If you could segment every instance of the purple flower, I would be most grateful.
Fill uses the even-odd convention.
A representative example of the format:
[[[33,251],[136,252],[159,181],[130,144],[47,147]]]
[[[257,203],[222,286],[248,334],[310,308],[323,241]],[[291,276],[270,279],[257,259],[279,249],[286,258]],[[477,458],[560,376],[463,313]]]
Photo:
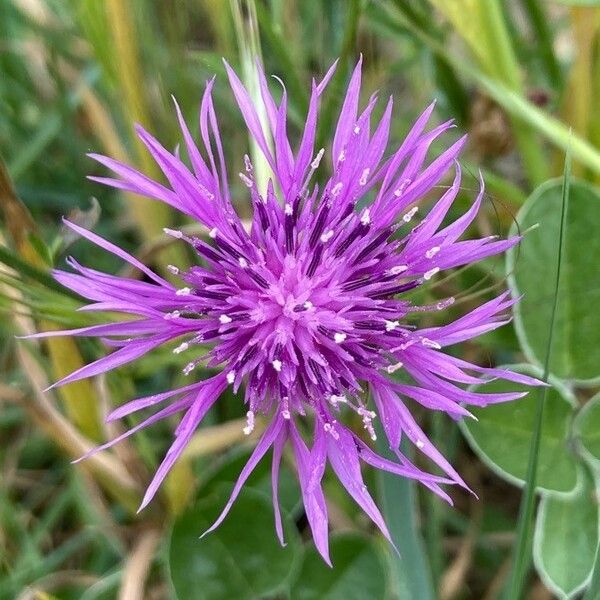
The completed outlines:
[[[465,482],[428,439],[411,414],[416,405],[443,412],[456,419],[471,415],[465,405],[478,406],[520,398],[522,393],[483,394],[464,390],[456,384],[480,383],[479,375],[535,385],[536,381],[520,374],[475,365],[443,353],[444,348],[497,328],[508,321],[505,312],[515,302],[505,293],[447,325],[420,329],[406,323],[410,313],[441,310],[452,303],[452,297],[433,306],[414,306],[406,294],[445,271],[503,252],[518,242],[518,238],[458,241],[478,213],[484,185],[469,211],[448,226],[442,224],[460,188],[461,174],[457,159],[466,139],[461,138],[427,165],[430,144],[453,126],[449,121],[425,132],[433,104],[418,118],[398,149],[386,155],[392,107],[392,98],[372,133],[370,119],[378,98],[374,94],[360,113],[358,109],[361,74],[360,60],[350,80],[329,153],[332,173],[321,188],[312,181],[326,150],[314,148],[319,100],[334,70],[333,66],[320,83],[314,82],[304,129],[295,152],[286,132],[286,89],[278,106],[271,96],[263,72],[259,69],[261,100],[260,112],[228,64],[229,82],[247,126],[275,176],[263,194],[258,188],[248,156],[241,175],[254,209],[251,227],[246,229],[232,206],[220,134],[211,94],[214,80],[208,81],[200,109],[201,154],[176,104],[177,112],[191,169],[139,126],[136,131],[169,182],[169,188],[108,157],[90,155],[115,173],[118,178],[92,177],[96,181],[169,204],[208,228],[208,238],[202,239],[171,230],[166,232],[190,245],[197,255],[197,264],[186,270],[168,266],[182,282],[177,288],[118,247],[71,222],[66,224],[85,238],[143,271],[146,281],[115,276],[84,267],[70,257],[67,262],[75,272],[55,271],[56,280],[91,301],[83,310],[119,312],[139,318],[43,335],[98,336],[117,350],[61,379],[55,386],[103,373],[140,357],[156,347],[176,340],[175,353],[191,356],[183,371],[192,378],[197,364],[220,371],[209,379],[126,403],[108,414],[108,421],[156,406],[162,408],[116,439],[94,450],[98,451],[170,415],[182,413],[172,445],[149,486],[140,508],[146,507],[204,417],[228,385],[244,391],[249,435],[259,414],[269,421],[213,530],[223,520],[253,468],[273,448],[273,501],[277,536],[284,542],[278,499],[278,471],[284,444],[289,443],[295,456],[306,515],[318,550],[328,563],[328,514],[321,482],[327,462],[345,488],[389,540],[389,534],[381,514],[363,481],[360,462],[418,481],[450,502],[440,484]],[[447,475],[433,476],[417,468],[398,449],[403,434]],[[454,181],[424,218],[413,225],[419,202],[454,168]],[[398,461],[387,460],[373,451],[368,442],[377,439],[373,423],[377,418]],[[343,424],[355,412],[365,430],[359,434]],[[312,446],[305,443],[307,424],[313,423]],[[264,130],[258,114],[267,114],[268,131]],[[401,369],[406,376],[401,381],[392,375]]]

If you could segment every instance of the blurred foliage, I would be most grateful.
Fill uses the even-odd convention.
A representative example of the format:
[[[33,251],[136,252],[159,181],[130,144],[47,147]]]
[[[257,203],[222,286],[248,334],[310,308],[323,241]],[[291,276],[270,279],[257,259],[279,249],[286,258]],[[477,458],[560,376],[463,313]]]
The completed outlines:
[[[160,234],[164,224],[194,227],[162,205],[106,188],[85,179],[103,172],[85,153],[104,152],[157,177],[157,170],[133,134],[133,121],[142,123],[170,149],[181,142],[170,94],[174,94],[194,132],[204,82],[216,74],[215,98],[230,174],[241,169],[248,136],[223,75],[222,56],[241,72],[250,55],[260,54],[267,70],[285,81],[289,94],[290,134],[298,138],[307,108],[311,76],[320,76],[339,57],[338,69],[323,100],[318,139],[327,147],[350,71],[360,52],[364,57],[364,89],[396,98],[391,140],[398,141],[431,98],[437,98],[437,119],[456,118],[457,133],[469,132],[464,186],[451,218],[470,205],[482,169],[489,191],[475,228],[480,235],[500,234],[540,224],[510,256],[507,271],[498,259],[447,274],[417,298],[424,303],[454,294],[456,315],[510,284],[527,295],[517,314],[517,336],[510,326],[458,349],[463,357],[483,363],[543,362],[555,269],[561,188],[547,179],[561,175],[564,150],[569,146],[574,160],[572,190],[552,374],[559,379],[549,394],[541,442],[539,485],[542,490],[525,593],[533,598],[572,597],[591,583],[588,598],[600,591],[600,568],[591,574],[597,540],[600,450],[598,440],[597,354],[598,234],[600,163],[600,116],[594,108],[600,89],[600,5],[590,0],[327,0],[319,3],[296,0],[7,0],[0,2],[0,153],[6,166],[0,189],[0,599],[90,599],[235,598],[500,598],[507,580],[520,494],[512,484],[524,478],[533,418],[533,398],[481,412],[479,423],[466,423],[466,444],[456,424],[434,417],[420,419],[432,439],[457,465],[481,500],[453,491],[454,509],[407,482],[365,473],[366,482],[378,493],[403,556],[384,545],[349,499],[326,477],[331,512],[333,572],[320,563],[309,543],[291,463],[284,454],[281,483],[288,547],[280,550],[271,524],[269,464],[258,468],[228,521],[211,538],[197,539],[223,502],[223,488],[234,480],[256,436],[244,438],[243,404],[233,395],[212,411],[156,501],[139,515],[135,512],[144,487],[169,444],[172,424],[162,423],[75,467],[68,463],[102,440],[119,435],[122,426],[100,422],[112,405],[182,383],[181,364],[168,348],[96,381],[66,388],[63,395],[41,392],[62,373],[105,352],[97,342],[83,340],[42,344],[13,337],[51,327],[77,327],[92,323],[90,313],[77,313],[78,299],[52,282],[49,270],[71,253],[84,264],[114,272],[121,267],[108,255],[68,237],[59,222],[66,214],[157,266],[192,259]],[[241,214],[249,214],[242,183],[232,176],[230,184]]]

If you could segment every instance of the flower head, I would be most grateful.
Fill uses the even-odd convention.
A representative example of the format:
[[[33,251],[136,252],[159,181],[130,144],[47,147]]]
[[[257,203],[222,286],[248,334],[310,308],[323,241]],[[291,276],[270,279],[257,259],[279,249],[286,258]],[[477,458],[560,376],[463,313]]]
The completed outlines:
[[[314,148],[319,100],[334,70],[313,86],[304,131],[294,152],[286,131],[286,92],[277,106],[260,69],[261,111],[267,114],[267,131],[262,126],[258,110],[234,72],[226,65],[231,87],[248,128],[274,175],[265,192],[258,188],[248,156],[240,175],[254,209],[251,224],[246,228],[233,208],[212,94],[213,81],[208,81],[200,110],[201,153],[176,106],[190,169],[140,126],[136,131],[169,182],[169,188],[108,157],[90,155],[115,173],[117,178],[91,177],[105,184],[165,202],[202,224],[208,233],[203,239],[168,229],[166,233],[190,245],[198,259],[190,269],[168,268],[182,282],[176,287],[120,248],[73,223],[67,223],[77,233],[143,271],[144,282],[103,273],[67,260],[75,272],[55,271],[58,281],[93,302],[85,310],[120,312],[139,318],[44,335],[85,335],[107,339],[117,350],[63,378],[58,385],[106,372],[176,339],[175,353],[191,357],[182,371],[193,380],[198,365],[219,370],[215,376],[182,387],[128,402],[108,415],[109,420],[154,407],[162,407],[134,428],[101,448],[175,413],[183,414],[171,447],[148,488],[141,507],[145,507],[205,416],[227,386],[242,390],[247,412],[246,435],[251,433],[260,414],[270,421],[241,474],[224,511],[213,527],[221,523],[253,468],[271,448],[274,466],[273,497],[277,535],[284,540],[277,496],[277,474],[284,444],[292,445],[307,517],[318,550],[328,562],[327,508],[320,482],[328,462],[342,484],[389,540],[385,523],[362,479],[361,462],[418,481],[449,501],[440,484],[465,482],[436,449],[411,415],[416,404],[459,419],[470,414],[465,405],[479,406],[521,397],[520,393],[486,394],[463,390],[458,384],[481,383],[476,374],[535,384],[523,375],[478,366],[444,353],[445,347],[477,336],[508,322],[505,313],[513,302],[505,293],[447,325],[418,329],[406,322],[411,312],[444,310],[452,298],[432,306],[415,306],[406,294],[447,270],[502,252],[519,241],[488,238],[459,241],[481,207],[484,185],[469,211],[451,224],[442,225],[460,187],[461,173],[457,158],[466,138],[461,138],[431,162],[426,162],[431,143],[453,126],[450,121],[426,131],[433,104],[420,116],[398,149],[386,154],[392,109],[391,98],[373,132],[370,123],[377,96],[359,113],[360,61],[351,78],[329,152],[330,176],[321,187],[312,181],[315,171],[322,170],[325,150]],[[403,434],[447,475],[440,477],[419,470],[398,450]],[[424,217],[415,219],[420,202],[454,168],[454,180]],[[371,449],[377,419],[397,460],[384,459]],[[344,424],[353,412],[365,430],[357,433]],[[305,442],[307,423],[312,423],[312,442]],[[402,380],[393,375],[401,369],[405,376]]]

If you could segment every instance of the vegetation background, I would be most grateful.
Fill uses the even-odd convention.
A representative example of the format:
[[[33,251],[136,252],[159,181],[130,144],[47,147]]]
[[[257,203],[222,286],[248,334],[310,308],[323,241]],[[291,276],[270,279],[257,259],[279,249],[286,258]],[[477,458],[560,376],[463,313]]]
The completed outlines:
[[[0,599],[305,599],[389,599],[600,598],[600,568],[596,568],[599,524],[597,487],[600,476],[600,374],[600,195],[600,2],[593,0],[109,0],[0,0],[0,287]],[[190,226],[166,207],[94,184],[85,176],[102,172],[85,154],[91,151],[106,153],[157,177],[157,169],[133,135],[133,122],[140,122],[170,148],[181,142],[170,94],[175,94],[188,121],[194,124],[205,79],[217,75],[216,98],[230,172],[241,166],[248,137],[226,82],[221,56],[250,78],[248,66],[257,57],[287,84],[292,128],[297,134],[307,107],[310,76],[321,74],[339,57],[339,67],[323,104],[319,138],[327,147],[349,73],[360,52],[364,57],[366,90],[396,97],[392,139],[399,142],[423,107],[437,97],[436,119],[456,118],[457,132],[471,134],[463,162],[467,175],[456,212],[470,205],[482,170],[489,192],[475,228],[482,235],[527,231],[522,245],[508,257],[454,272],[429,288],[423,302],[454,294],[456,315],[509,285],[515,294],[525,293],[512,324],[457,351],[480,364],[516,364],[551,380],[550,391],[478,413],[479,421],[458,425],[436,415],[422,415],[423,428],[458,467],[479,498],[453,490],[454,508],[404,480],[367,473],[369,487],[377,491],[402,557],[393,554],[334,482],[326,480],[333,534],[333,571],[321,563],[308,539],[291,460],[284,465],[282,493],[289,543],[281,550],[272,531],[268,464],[260,467],[226,522],[212,536],[197,540],[223,502],[255,439],[243,436],[243,405],[233,397],[213,411],[168,479],[160,498],[139,515],[135,513],[145,484],[167,448],[173,424],[159,424],[75,467],[69,462],[91,447],[120,433],[122,425],[102,422],[110,407],[142,393],[166,389],[181,379],[179,359],[168,350],[156,352],[117,373],[42,393],[49,383],[106,350],[92,341],[53,338],[42,344],[15,340],[13,336],[41,329],[89,324],[91,318],[75,311],[81,301],[56,285],[47,273],[71,252],[86,265],[115,271],[124,267],[61,230],[61,215],[68,215],[155,265],[192,260],[162,235],[164,225]],[[249,210],[241,183],[231,181],[240,212]]]

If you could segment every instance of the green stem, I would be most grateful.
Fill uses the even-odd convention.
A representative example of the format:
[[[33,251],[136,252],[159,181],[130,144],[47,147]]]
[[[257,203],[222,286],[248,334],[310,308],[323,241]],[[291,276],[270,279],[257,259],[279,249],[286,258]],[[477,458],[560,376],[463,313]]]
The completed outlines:
[[[563,84],[562,74],[559,63],[554,52],[553,45],[553,36],[550,28],[548,25],[549,21],[544,9],[539,0],[522,0],[523,8],[526,13],[537,42],[539,50],[538,53],[543,61],[552,88],[556,90],[562,90]]]
[[[516,600],[521,597],[523,582],[529,562],[528,542],[530,538],[533,516],[541,434],[545,404],[548,386],[541,387],[537,399],[534,427],[530,449],[525,488],[520,507],[512,570],[510,579],[508,600]],[[569,194],[571,163],[570,153],[567,152],[565,162],[562,197],[561,219],[559,233],[557,266],[554,295],[549,327],[549,332],[542,378],[544,382],[548,381],[550,361],[558,301],[558,294],[562,263]]]

